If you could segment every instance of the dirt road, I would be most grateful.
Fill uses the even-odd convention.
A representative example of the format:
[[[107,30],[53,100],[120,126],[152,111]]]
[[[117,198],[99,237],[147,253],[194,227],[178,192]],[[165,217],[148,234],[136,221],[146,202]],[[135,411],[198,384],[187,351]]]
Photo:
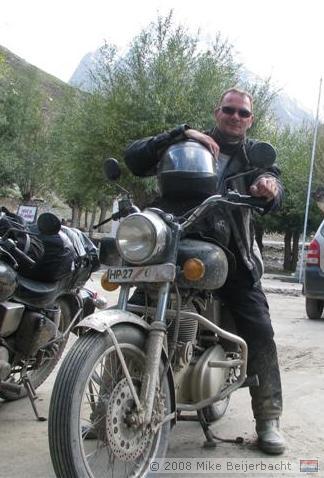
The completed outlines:
[[[216,434],[225,438],[243,437],[245,442],[241,445],[222,442],[214,449],[202,448],[204,438],[200,426],[196,423],[179,423],[172,435],[168,456],[185,460],[194,457],[207,460],[220,461],[223,467],[225,461],[237,459],[242,464],[240,476],[251,476],[253,472],[246,471],[243,465],[252,460],[257,461],[291,463],[294,471],[284,470],[268,473],[266,477],[277,476],[293,476],[303,476],[306,469],[304,460],[318,460],[323,469],[312,476],[324,476],[324,408],[324,321],[311,321],[306,318],[304,306],[304,298],[274,294],[268,294],[277,341],[282,374],[284,398],[284,412],[281,423],[288,443],[287,450],[283,456],[275,459],[269,459],[254,446],[254,423],[251,411],[248,389],[242,389],[233,395],[226,416],[212,428]],[[50,459],[47,438],[47,422],[36,422],[29,401],[25,399],[17,402],[0,403],[0,478],[55,478]],[[39,396],[38,407],[42,414],[47,415],[54,374],[38,391]],[[196,478],[206,476],[206,469],[200,468],[200,472],[195,473]],[[193,476],[186,472],[176,475],[169,473],[160,476]],[[225,477],[233,474],[230,467]],[[223,476],[211,470],[214,476]],[[253,476],[261,476],[260,471]]]

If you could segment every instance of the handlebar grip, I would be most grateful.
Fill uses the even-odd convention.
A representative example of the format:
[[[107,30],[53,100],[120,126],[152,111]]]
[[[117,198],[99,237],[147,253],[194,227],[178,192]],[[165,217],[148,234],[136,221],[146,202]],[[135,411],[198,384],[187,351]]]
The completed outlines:
[[[233,191],[229,191],[226,196],[227,200],[233,203],[238,203],[247,205],[253,207],[257,208],[264,209],[269,206],[269,202],[267,198],[241,194]]]
[[[243,202],[248,205],[255,207],[262,208],[262,209],[266,208],[269,204],[269,202],[266,198],[262,197],[248,196],[244,197],[243,195]]]

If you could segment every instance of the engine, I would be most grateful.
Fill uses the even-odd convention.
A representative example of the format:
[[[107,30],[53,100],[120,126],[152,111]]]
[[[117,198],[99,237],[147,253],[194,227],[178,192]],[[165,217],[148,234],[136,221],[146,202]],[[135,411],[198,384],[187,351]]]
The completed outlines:
[[[24,314],[19,327],[16,333],[15,340],[15,347],[20,354],[24,357],[32,356],[36,354],[40,348],[45,346],[51,339],[55,338],[57,331],[57,325],[49,318],[39,312],[27,311]]]

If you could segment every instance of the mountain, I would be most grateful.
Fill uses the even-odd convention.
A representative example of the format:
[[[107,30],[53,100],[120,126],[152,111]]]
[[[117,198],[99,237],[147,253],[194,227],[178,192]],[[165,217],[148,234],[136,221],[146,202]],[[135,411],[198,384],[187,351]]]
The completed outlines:
[[[314,118],[312,114],[301,106],[296,99],[291,98],[286,92],[282,91],[275,98],[272,103],[272,109],[277,120],[282,126],[287,125],[291,125],[296,128],[303,125],[305,123],[313,124]]]
[[[75,87],[77,87],[84,91],[90,91],[93,89],[94,85],[91,75],[91,72],[95,72],[97,68],[98,64],[98,60],[100,56],[100,51],[99,49],[94,52],[90,52],[85,55],[81,60],[78,66],[72,75],[69,81],[69,84]]]
[[[281,126],[289,125],[295,128],[297,128],[304,123],[313,123],[314,119],[311,113],[301,106],[296,99],[292,98],[284,91],[280,91],[277,95],[272,104],[272,108],[275,117]],[[98,67],[98,63],[100,55],[100,49],[95,50],[97,51],[87,53],[81,60],[78,66],[69,80],[69,84],[85,91],[92,91],[94,84],[91,76],[91,72],[95,72]],[[248,70],[244,70],[242,76],[243,80],[248,80],[254,82],[259,82],[262,80],[258,76]]]
[[[0,66],[2,61],[10,68],[18,78],[27,78],[34,79],[35,77],[40,84],[45,96],[52,101],[52,100],[62,96],[67,92],[72,90],[75,92],[75,88],[68,84],[32,65],[23,59],[11,52],[11,51],[0,45]]]
[[[309,111],[302,107],[296,99],[289,96],[285,90],[279,90],[272,103],[271,108],[278,123],[282,126],[288,125],[297,128],[305,123],[313,123],[314,121],[313,115]],[[242,80],[247,82],[259,84],[262,83],[262,78],[254,73],[244,68],[242,70]]]

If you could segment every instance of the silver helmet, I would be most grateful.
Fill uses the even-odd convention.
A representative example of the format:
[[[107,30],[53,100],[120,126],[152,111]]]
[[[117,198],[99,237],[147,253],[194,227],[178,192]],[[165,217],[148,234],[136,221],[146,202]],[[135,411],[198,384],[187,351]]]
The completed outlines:
[[[217,183],[217,164],[212,154],[205,146],[195,141],[188,140],[179,142],[169,147],[164,153],[157,167],[157,175],[160,192],[163,197],[171,197],[192,198],[199,197],[204,198],[216,193]]]

